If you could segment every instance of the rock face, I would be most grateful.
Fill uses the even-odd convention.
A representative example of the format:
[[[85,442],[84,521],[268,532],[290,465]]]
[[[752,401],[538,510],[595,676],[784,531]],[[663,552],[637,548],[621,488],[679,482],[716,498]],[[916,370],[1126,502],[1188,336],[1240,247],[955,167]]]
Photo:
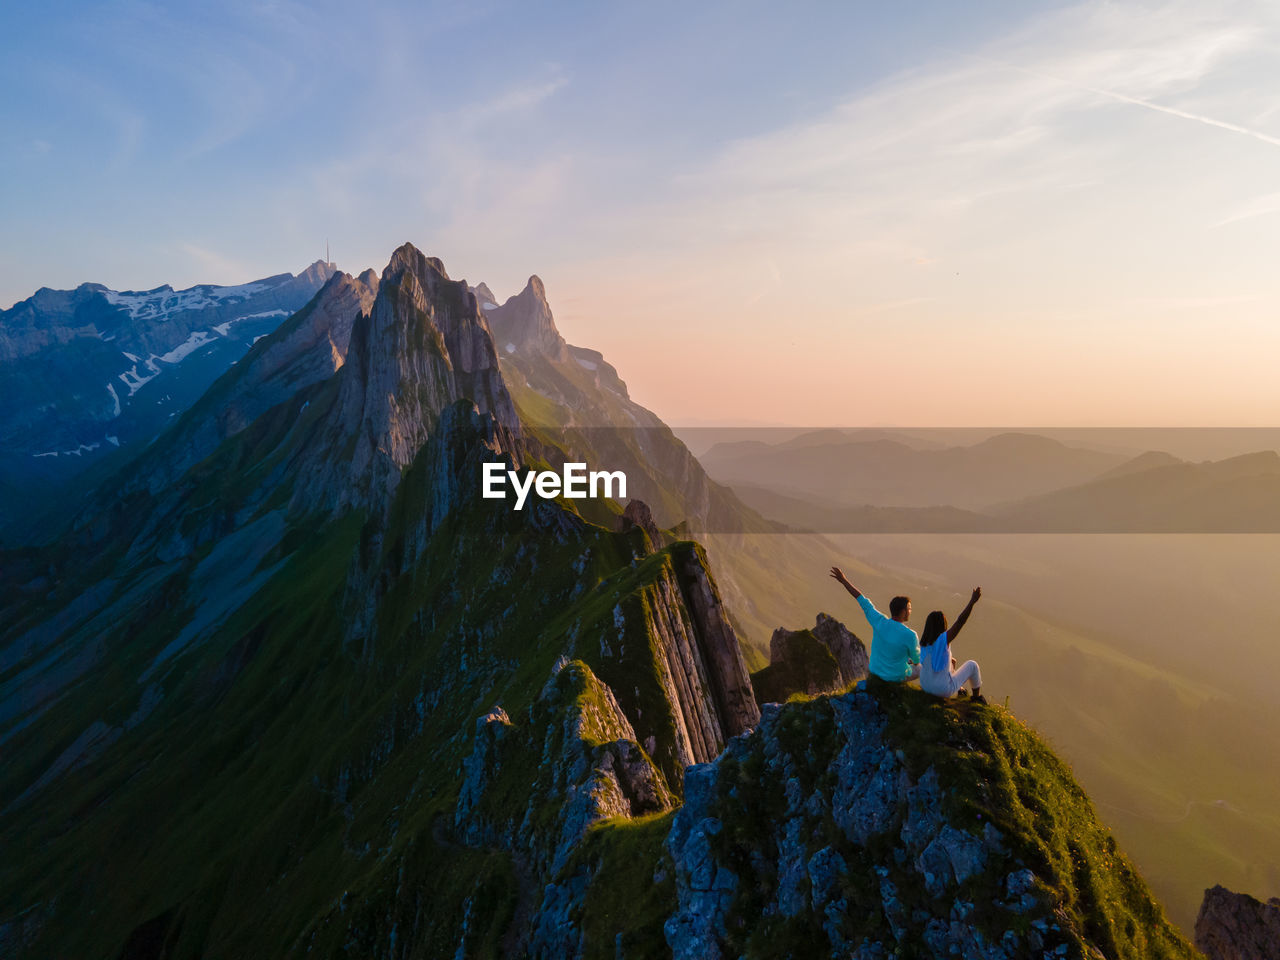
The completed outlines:
[[[1210,960],[1275,960],[1280,957],[1280,898],[1272,898],[1264,903],[1247,894],[1233,893],[1220,885],[1207,890],[1195,925],[1195,945]]]
[[[770,665],[752,675],[752,682],[759,702],[781,702],[794,693],[811,695],[842,690],[868,674],[868,654],[861,640],[836,619],[824,613],[819,613],[814,627],[808,630],[792,631],[782,628],[775,630],[770,640]]]
[[[705,552],[694,542],[672,552],[679,583],[699,641],[699,648],[709,675],[709,687],[719,720],[720,730],[709,756],[717,755],[727,739],[749,730],[756,724],[760,715],[735,631],[730,623],[718,590],[711,578]]]
[[[1038,780],[996,800],[997,778],[965,767],[963,759],[902,740],[903,732],[926,723],[966,740],[989,730],[998,738],[984,747],[998,753],[1010,747],[1027,763],[1052,762],[1046,749],[992,711],[957,725],[919,692],[878,686],[802,704],[767,705],[754,732],[734,739],[721,758],[686,771],[684,804],[676,814],[666,844],[674,865],[678,906],[665,923],[665,938],[676,960],[702,960],[746,956],[978,958],[985,960],[1065,956],[1193,956],[1189,946],[1165,920],[1140,881],[1114,889],[1115,900],[1104,904],[1070,878],[1073,858],[1045,859],[1043,844],[1051,841],[1021,824],[1016,812],[1023,798],[1036,805],[1080,791],[1063,769],[1046,769]],[[1085,804],[1056,809],[1061,840],[1114,847]],[[1142,918],[1123,935],[1110,925],[1130,916]],[[1132,869],[1118,863],[1113,877]]]
[[[867,676],[869,664],[868,652],[862,641],[839,621],[825,613],[819,612],[812,633],[833,655],[839,667],[842,685],[849,685]]]
[[[335,510],[355,504],[388,503],[402,474],[432,433],[444,409],[462,397],[472,401],[482,415],[492,415],[499,426],[517,435],[521,428],[498,363],[490,330],[465,282],[450,280],[441,262],[406,244],[396,250],[383,273],[371,308],[355,320],[345,365],[335,383],[336,397],[320,444],[321,458],[302,496],[308,503],[323,499]]]
[[[568,355],[565,342],[556,328],[542,280],[535,275],[530,277],[523,291],[501,304],[485,311],[499,349],[505,352],[531,351],[558,359],[566,359]]]
[[[536,703],[530,708],[524,729],[518,730],[499,706],[477,721],[474,750],[464,763],[464,778],[454,816],[454,830],[468,845],[497,845],[526,857],[539,875],[554,877],[588,827],[606,817],[639,816],[672,808],[676,797],[637,741],[636,734],[611,690],[599,681],[585,663],[560,658]],[[503,803],[513,797],[519,798],[513,806]]]

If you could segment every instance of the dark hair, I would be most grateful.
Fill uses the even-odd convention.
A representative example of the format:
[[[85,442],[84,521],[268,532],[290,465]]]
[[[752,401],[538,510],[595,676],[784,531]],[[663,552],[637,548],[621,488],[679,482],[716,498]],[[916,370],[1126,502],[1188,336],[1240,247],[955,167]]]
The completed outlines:
[[[928,614],[919,640],[922,647],[930,645],[936,641],[940,635],[948,629],[948,620],[942,611],[935,610]]]
[[[890,610],[892,618],[896,618],[904,611],[910,602],[910,598],[905,596],[895,596],[890,603]]]

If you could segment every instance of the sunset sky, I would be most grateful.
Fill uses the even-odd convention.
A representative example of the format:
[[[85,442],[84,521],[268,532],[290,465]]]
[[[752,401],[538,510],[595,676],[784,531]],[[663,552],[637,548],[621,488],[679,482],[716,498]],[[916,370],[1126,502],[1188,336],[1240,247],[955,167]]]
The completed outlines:
[[[0,222],[0,308],[44,286],[67,288],[90,279],[118,289],[237,281],[300,268],[323,256],[326,237],[342,269],[380,268],[405,239],[442,258],[450,272],[509,296],[539,273],[566,339],[604,351],[641,401],[671,422],[872,425],[1277,425],[1280,389],[1280,6],[1262,3],[555,3],[404,3],[393,4],[220,3],[174,10],[143,3],[12,5],[0,16]]]

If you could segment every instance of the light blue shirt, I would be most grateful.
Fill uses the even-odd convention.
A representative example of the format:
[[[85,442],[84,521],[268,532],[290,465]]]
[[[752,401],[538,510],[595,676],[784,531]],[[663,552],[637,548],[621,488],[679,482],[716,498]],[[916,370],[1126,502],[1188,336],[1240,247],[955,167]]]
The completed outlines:
[[[918,635],[904,623],[892,619],[880,613],[865,595],[860,595],[857,599],[872,629],[872,640],[869,658],[869,671],[884,680],[899,682],[910,679],[912,672],[911,665],[920,663],[920,650]]]

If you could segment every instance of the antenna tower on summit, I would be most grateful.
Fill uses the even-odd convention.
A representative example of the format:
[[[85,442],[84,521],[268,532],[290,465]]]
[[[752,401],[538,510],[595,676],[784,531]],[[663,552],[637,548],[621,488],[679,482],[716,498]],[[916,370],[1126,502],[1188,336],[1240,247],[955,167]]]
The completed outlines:
[[[330,258],[329,241],[326,237],[326,266],[328,269],[332,269],[332,262]]]

